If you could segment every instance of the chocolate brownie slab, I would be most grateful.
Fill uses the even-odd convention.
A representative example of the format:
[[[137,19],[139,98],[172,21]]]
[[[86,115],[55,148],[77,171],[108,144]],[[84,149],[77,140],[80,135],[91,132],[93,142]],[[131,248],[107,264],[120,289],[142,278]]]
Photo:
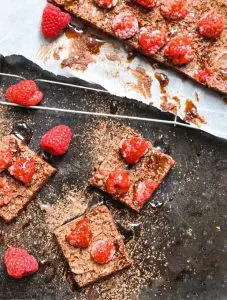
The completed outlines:
[[[226,27],[219,38],[215,39],[208,39],[201,36],[198,32],[197,27],[197,23],[205,13],[209,12],[213,13],[217,13],[221,15],[225,18],[225,22],[227,25],[226,0],[188,0],[188,14],[180,20],[170,21],[166,20],[160,13],[160,1],[156,1],[156,6],[151,9],[145,9],[133,1],[127,0],[119,0],[117,4],[114,8],[107,10],[98,7],[93,0],[51,0],[52,3],[62,7],[67,11],[89,24],[107,34],[115,36],[112,26],[112,22],[115,16],[122,12],[129,12],[134,14],[138,21],[140,28],[144,27],[154,29],[164,29],[167,33],[167,41],[176,36],[182,35],[190,39],[192,49],[194,53],[193,59],[188,63],[181,66],[174,65],[165,57],[164,53],[166,46],[161,49],[153,55],[148,55],[160,62],[177,70],[191,78],[203,84],[207,84],[211,88],[215,89],[223,93],[227,93],[226,74],[226,59],[227,55],[226,48],[227,31]],[[147,55],[141,48],[138,41],[138,33],[131,38],[123,41],[124,43],[142,53]],[[198,72],[206,70],[208,67],[212,74],[208,80],[197,76]]]
[[[75,280],[80,288],[91,283],[103,277],[107,276],[128,266],[132,263],[126,252],[123,240],[117,229],[111,214],[106,206],[102,205],[94,208],[85,215],[74,220],[58,228],[55,232],[56,237],[65,257],[66,257]],[[81,248],[70,245],[66,238],[79,222],[84,219],[85,217],[89,222],[92,235],[92,239],[89,247],[81,249]],[[116,247],[116,251],[113,257],[109,262],[102,264],[98,263],[92,258],[91,251],[93,244],[100,240],[108,242],[114,241]]]
[[[9,149],[12,153],[14,162],[18,158],[25,157],[34,160],[35,164],[35,172],[31,182],[29,184],[25,185],[10,175],[8,171],[6,170],[0,174],[0,178],[9,189],[10,191],[9,195],[5,195],[3,190],[0,186],[0,196],[4,198],[4,197],[8,198],[6,199],[7,204],[0,207],[0,215],[6,222],[10,221],[16,217],[23,208],[41,188],[45,185],[48,180],[57,170],[31,150],[19,139],[12,135],[3,137],[0,141],[0,151],[4,149]]]
[[[124,133],[114,139],[110,146],[109,150],[108,155],[100,164],[101,165],[96,166],[94,171],[93,176],[90,180],[90,184],[96,187],[105,192],[107,192],[106,183],[110,173],[116,170],[122,169],[127,171],[128,177],[129,177],[130,185],[128,192],[124,194],[119,196],[112,195],[114,199],[117,199],[139,213],[144,203],[140,205],[135,200],[135,186],[139,183],[151,180],[157,184],[154,187],[154,191],[163,180],[171,168],[175,165],[175,161],[169,156],[156,150],[149,141],[149,145],[148,150],[142,158],[137,163],[130,166],[128,165],[119,150],[120,145],[122,140],[129,138],[142,137],[136,132],[132,128],[127,128]]]

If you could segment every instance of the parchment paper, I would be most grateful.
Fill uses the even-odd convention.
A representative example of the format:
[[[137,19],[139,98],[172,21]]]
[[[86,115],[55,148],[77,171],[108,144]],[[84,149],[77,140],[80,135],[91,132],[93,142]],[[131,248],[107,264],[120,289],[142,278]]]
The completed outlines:
[[[67,58],[70,50],[70,41],[64,34],[54,41],[48,41],[43,38],[41,32],[40,27],[42,12],[46,4],[46,0],[10,0],[6,1],[0,0],[0,53],[6,56],[14,54],[22,55],[37,64],[42,68],[56,74],[62,75],[68,77],[74,76],[90,82],[96,83],[102,86],[111,93],[120,96],[134,99],[159,108],[163,100],[163,96],[177,107],[177,115],[183,119],[185,116],[185,105],[186,99],[191,99],[196,106],[199,114],[204,116],[206,124],[199,124],[203,130],[219,137],[227,139],[227,107],[223,96],[200,86],[190,80],[187,80],[174,71],[167,70],[163,66],[162,70],[154,68],[145,58],[137,57],[130,61],[128,59],[128,54],[120,43],[109,38],[101,48],[99,54],[94,55],[94,61],[88,65],[86,70],[82,71],[76,70],[68,67],[62,68],[60,63],[65,58]],[[150,95],[138,88],[138,68],[153,80],[150,91]],[[165,95],[161,94],[158,80],[154,76],[154,72],[162,72],[166,74],[170,80]],[[54,53],[60,48],[58,59],[54,58]],[[107,54],[116,58],[113,60],[107,59]],[[173,100],[173,96],[180,100],[180,104]]]

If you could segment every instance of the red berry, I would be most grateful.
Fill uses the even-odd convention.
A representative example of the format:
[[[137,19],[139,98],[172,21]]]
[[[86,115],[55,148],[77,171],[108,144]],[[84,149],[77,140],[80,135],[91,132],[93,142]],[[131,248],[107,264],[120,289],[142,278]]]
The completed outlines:
[[[214,39],[219,37],[223,31],[224,29],[224,20],[223,16],[214,12],[208,12],[202,17],[198,23],[198,30],[201,35],[206,38]]]
[[[88,222],[87,218],[83,218],[83,219],[77,222],[75,226],[72,230],[70,234],[66,237],[67,242],[71,245],[75,247],[83,248],[87,248],[89,245],[92,238],[92,233],[90,227],[89,220]]]
[[[194,76],[195,80],[199,81],[200,83],[205,84],[212,78],[213,71],[211,69],[207,68],[199,70],[199,72]]]
[[[137,163],[144,154],[145,154],[149,147],[149,142],[140,137],[133,137],[135,138],[130,138],[124,139],[120,142],[120,146],[119,147],[122,155],[128,164],[133,164]]]
[[[156,0],[134,0],[134,2],[135,2],[143,7],[148,9],[153,8],[156,4]]]
[[[25,276],[27,276],[33,273],[38,271],[38,263],[36,259],[25,250],[21,248],[11,247],[6,250],[4,257],[4,263],[5,263],[8,275],[9,275],[16,279],[20,279]]]
[[[162,0],[161,3],[160,8],[160,12],[162,16],[166,19],[170,21],[174,20],[178,20],[182,19],[187,15],[188,11],[187,4],[187,0]]]
[[[140,208],[142,207],[144,203],[148,200],[159,185],[160,184],[156,182],[151,179],[147,179],[147,180],[137,182],[134,187],[134,191],[133,200],[138,206]]]
[[[65,154],[68,150],[72,135],[71,129],[67,126],[63,125],[58,125],[49,130],[42,138],[41,140],[40,147],[48,153],[55,156],[59,156]]]
[[[182,36],[176,36],[169,42],[165,49],[164,54],[165,56],[171,60],[172,60],[172,63],[176,65],[180,65],[188,63],[193,57],[193,51],[190,44],[190,40],[186,37]]]
[[[35,160],[23,157],[18,159],[11,165],[11,166],[9,169],[10,174],[16,178],[18,180],[24,183],[24,184],[28,184],[31,182],[35,172]]]
[[[22,81],[9,87],[6,91],[6,97],[10,102],[18,104],[24,106],[34,106],[38,104],[43,98],[43,94],[38,88],[35,82],[31,80],[24,80]]]
[[[115,170],[114,172],[110,173],[108,178],[106,182],[106,188],[108,193],[113,195],[117,195],[120,196],[128,192],[130,185],[129,177],[126,171],[124,170]]]
[[[97,6],[98,6],[104,9],[108,9],[112,8],[116,6],[118,2],[118,0],[94,0]]]
[[[145,53],[149,55],[153,55],[154,54],[166,44],[167,39],[166,32],[163,30],[149,30],[143,27],[141,30],[140,30],[138,39],[140,47],[142,48]]]
[[[113,258],[116,252],[116,249],[113,242],[110,241],[98,240],[91,245],[90,253],[92,257],[97,263],[101,264],[105,264],[111,261]]]
[[[123,12],[115,16],[112,23],[112,27],[115,34],[119,39],[128,39],[134,36],[138,31],[139,26],[138,23],[137,18],[132,14],[128,12]]]
[[[53,5],[49,4],[45,7],[45,8],[43,12],[42,19],[42,25],[41,23],[42,31],[43,35],[47,38],[54,38],[61,34],[62,30],[64,30],[69,23],[71,19],[71,16],[67,13],[63,12],[58,8]]]
[[[0,151],[0,172],[1,172],[8,168],[10,165],[12,161],[13,155],[12,157],[12,153],[9,149],[5,149]]]

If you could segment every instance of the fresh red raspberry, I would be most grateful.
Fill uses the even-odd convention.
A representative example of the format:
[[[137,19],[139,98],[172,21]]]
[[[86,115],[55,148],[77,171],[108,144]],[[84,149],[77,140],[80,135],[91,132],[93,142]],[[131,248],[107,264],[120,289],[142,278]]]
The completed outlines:
[[[156,182],[151,179],[147,179],[147,180],[137,182],[134,187],[133,201],[137,204],[140,209],[146,201],[150,198],[153,193],[157,188],[159,185],[160,184]]]
[[[98,240],[91,245],[90,253],[92,257],[97,263],[101,264],[105,264],[111,261],[113,258],[116,252],[116,247],[115,247],[113,242],[110,241]]]
[[[43,94],[38,88],[35,82],[31,80],[24,80],[22,81],[9,87],[6,91],[6,97],[10,102],[18,104],[24,106],[34,106],[38,104],[43,98]]]
[[[10,150],[11,149],[5,149],[0,151],[0,173],[6,169],[11,165],[12,159],[13,158],[12,153]]]
[[[32,181],[35,171],[35,161],[32,159],[21,157],[14,162],[9,169],[10,174],[16,178],[18,180],[24,183],[25,185],[30,183]]]
[[[182,65],[187,63],[192,60],[193,56],[193,51],[190,45],[190,41],[187,37],[181,36],[177,36],[170,40],[170,41],[166,47],[164,53],[165,56],[171,60],[172,60],[172,63],[176,65]]]
[[[118,2],[118,0],[94,0],[97,6],[98,6],[104,9],[110,9],[116,6]]]
[[[129,177],[127,172],[124,170],[115,170],[114,172],[110,173],[108,178],[106,182],[106,188],[108,193],[113,195],[117,195],[120,196],[128,192],[130,185]]]
[[[199,72],[194,76],[195,80],[199,81],[200,83],[205,84],[212,78],[213,72],[211,69],[207,68],[199,70]]]
[[[75,247],[82,248],[87,248],[89,245],[92,238],[92,233],[90,227],[89,220],[88,222],[87,218],[84,218],[82,219],[76,223],[75,227],[73,228],[71,232],[66,238],[67,242],[71,245]]]
[[[62,30],[64,30],[69,23],[71,19],[71,16],[67,13],[63,12],[58,8],[53,5],[49,4],[45,7],[45,8],[43,12],[42,19],[41,28],[42,26],[42,32],[45,38],[54,38],[61,34]]]
[[[202,17],[198,23],[198,27],[197,27],[199,32],[203,37],[211,39],[215,39],[219,37],[223,31],[224,29],[224,20],[223,16],[214,12],[208,12]]]
[[[138,40],[141,48],[145,53],[149,55],[153,55],[165,45],[167,40],[166,32],[163,30],[149,30],[143,27],[140,31],[139,34]]]
[[[72,135],[71,129],[67,126],[63,125],[58,125],[49,130],[42,138],[41,140],[40,147],[48,153],[55,156],[59,156],[65,154],[68,150]]]
[[[154,7],[156,4],[156,0],[134,0],[134,2],[140,5],[145,8],[149,9]]]
[[[162,16],[166,19],[170,21],[183,19],[187,14],[188,12],[187,4],[187,0],[162,0],[161,3],[160,8],[160,12]]]
[[[139,26],[138,23],[137,18],[132,14],[128,12],[123,12],[119,14],[113,19],[112,26],[113,30],[116,36],[120,39],[128,39],[134,36],[138,31]]]
[[[33,273],[38,271],[38,263],[36,259],[25,250],[21,248],[11,247],[6,250],[4,257],[4,263],[5,263],[8,275],[9,275],[16,279],[20,279]]]
[[[0,207],[2,207],[8,204],[11,199],[10,196],[12,194],[12,190],[9,186],[7,180],[4,178],[0,177]]]
[[[149,147],[149,142],[140,137],[133,137],[135,138],[131,138],[123,139],[120,143],[120,144],[119,148],[123,157],[128,164],[133,164],[137,163],[144,154],[145,154]]]

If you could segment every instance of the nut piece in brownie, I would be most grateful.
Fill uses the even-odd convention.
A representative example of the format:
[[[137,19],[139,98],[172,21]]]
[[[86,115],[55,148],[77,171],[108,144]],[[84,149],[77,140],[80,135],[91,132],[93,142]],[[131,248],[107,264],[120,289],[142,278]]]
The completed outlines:
[[[57,170],[31,150],[19,139],[13,135],[4,136],[0,141],[0,216],[6,221],[10,221],[16,217],[23,208],[41,188],[45,185],[48,180]]]
[[[124,42],[128,46],[173,68],[202,84],[206,85],[223,93],[227,93],[226,76],[226,43],[227,33],[226,24],[227,20],[226,5],[226,0],[162,0],[158,1],[146,0],[123,0],[119,1],[110,9],[105,9],[97,5],[97,1],[87,0],[80,1],[78,0],[50,0],[50,2],[62,7],[67,11],[94,27],[109,35],[113,36]],[[205,81],[200,79],[199,73],[209,69],[210,75],[205,77]],[[102,2],[108,3],[108,0],[102,0]]]
[[[149,141],[144,140],[139,134],[130,128],[127,128],[124,133],[117,137],[115,139],[110,146],[107,157],[95,169],[93,176],[90,180],[90,184],[113,196],[113,198],[119,200],[134,210],[138,212],[140,211],[146,201],[148,201],[151,196],[165,177],[171,168],[175,165],[175,161],[170,156],[156,150]]]
[[[55,232],[56,237],[65,257],[66,257],[75,280],[79,287],[82,287],[91,283],[99,279],[122,269],[128,266],[132,263],[126,252],[123,240],[117,229],[111,214],[107,207],[103,205],[94,208],[89,212],[82,216],[70,222],[59,227]]]

